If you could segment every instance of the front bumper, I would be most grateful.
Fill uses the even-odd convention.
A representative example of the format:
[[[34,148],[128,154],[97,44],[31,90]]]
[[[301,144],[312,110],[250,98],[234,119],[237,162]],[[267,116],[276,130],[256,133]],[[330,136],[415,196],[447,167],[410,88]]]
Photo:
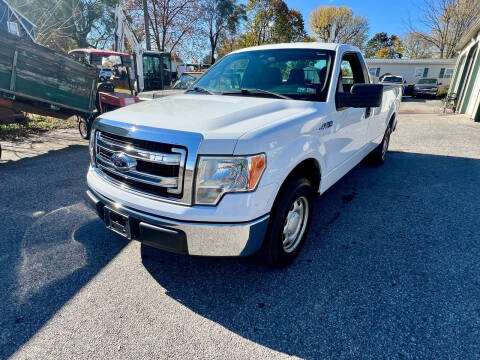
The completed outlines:
[[[110,225],[110,209],[128,219],[127,224],[129,237],[150,246],[173,252],[202,256],[250,256],[259,250],[265,237],[269,221],[269,214],[250,222],[230,223],[184,222],[160,217],[123,206],[101,195],[91,189],[86,192],[88,203],[93,206],[100,218]]]
[[[414,94],[417,95],[430,95],[435,96],[437,94],[437,90],[428,90],[418,89],[414,89]]]

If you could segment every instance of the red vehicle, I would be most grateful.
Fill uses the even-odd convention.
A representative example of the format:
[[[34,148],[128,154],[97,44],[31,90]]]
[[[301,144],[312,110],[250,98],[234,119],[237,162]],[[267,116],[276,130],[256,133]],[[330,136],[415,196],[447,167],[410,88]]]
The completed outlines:
[[[113,77],[98,84],[95,105],[99,114],[136,103],[140,101],[135,92],[134,87],[134,76],[132,70],[132,65],[131,58],[129,54],[113,51],[88,48],[89,49],[75,49],[69,52],[69,55],[80,61],[102,68],[109,64],[113,69]],[[82,137],[86,139],[90,137],[90,130],[93,117],[87,119],[79,117],[79,130]]]

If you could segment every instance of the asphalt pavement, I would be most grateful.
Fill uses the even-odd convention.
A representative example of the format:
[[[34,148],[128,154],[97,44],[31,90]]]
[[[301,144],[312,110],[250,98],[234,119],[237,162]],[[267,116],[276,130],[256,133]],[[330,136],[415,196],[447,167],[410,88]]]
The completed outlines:
[[[34,156],[0,164],[0,358],[103,359],[281,359],[293,357],[309,359],[480,359],[480,125],[462,116],[441,116],[435,103],[416,101],[403,103],[397,130],[393,135],[386,163],[379,168],[361,164],[317,200],[312,229],[301,255],[290,268],[272,271],[257,258],[237,259],[198,258],[171,254],[130,242],[106,230],[100,220],[83,202],[88,155],[87,143],[73,143]],[[411,109],[431,106],[431,113]]]

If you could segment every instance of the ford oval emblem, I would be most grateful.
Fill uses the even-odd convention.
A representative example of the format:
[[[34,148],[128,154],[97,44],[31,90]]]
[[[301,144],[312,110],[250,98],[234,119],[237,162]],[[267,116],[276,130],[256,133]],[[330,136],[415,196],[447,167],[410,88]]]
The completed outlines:
[[[135,168],[137,164],[137,161],[125,153],[123,152],[115,152],[110,156],[110,160],[115,168],[120,171],[127,171],[131,170]]]

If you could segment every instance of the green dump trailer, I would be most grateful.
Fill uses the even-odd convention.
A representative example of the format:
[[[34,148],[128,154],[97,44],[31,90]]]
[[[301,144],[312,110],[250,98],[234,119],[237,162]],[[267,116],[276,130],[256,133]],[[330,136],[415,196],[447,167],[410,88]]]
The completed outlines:
[[[94,115],[97,87],[98,74],[96,68],[90,65],[79,62],[65,55],[0,30],[0,121],[13,117],[21,111],[60,118],[68,118],[74,114],[87,119]]]

